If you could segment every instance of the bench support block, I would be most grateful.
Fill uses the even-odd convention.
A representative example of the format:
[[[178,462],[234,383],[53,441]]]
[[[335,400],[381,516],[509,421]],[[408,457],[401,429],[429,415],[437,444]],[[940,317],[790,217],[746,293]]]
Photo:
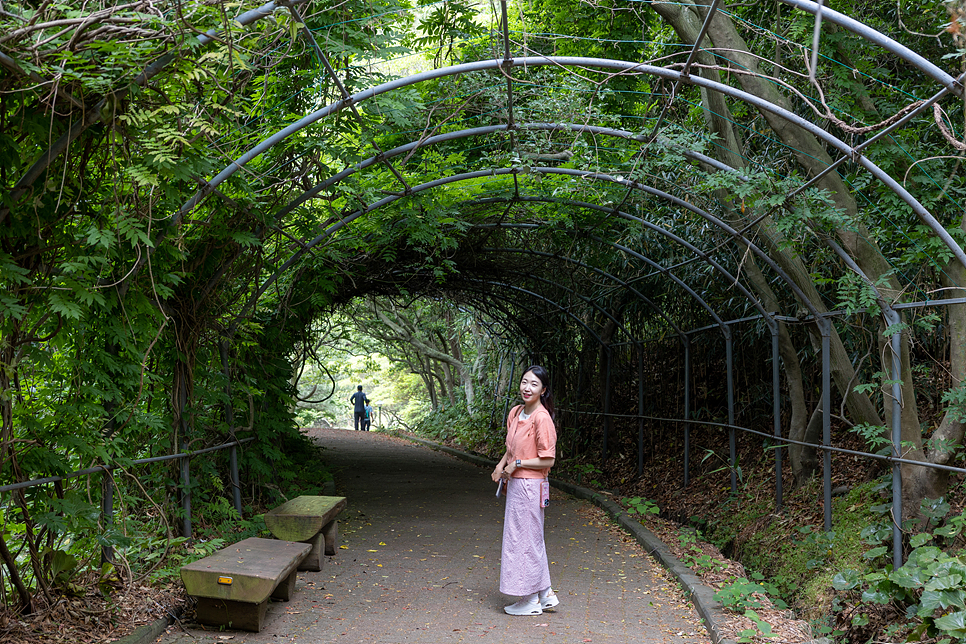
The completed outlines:
[[[215,626],[223,626],[228,628],[256,632],[260,631],[265,619],[268,603],[268,599],[257,604],[228,600],[198,597],[196,607],[196,618],[199,623]]]
[[[327,545],[328,541],[323,532],[319,532],[311,539],[304,542],[310,544],[312,548],[307,557],[303,560],[298,569],[317,572],[322,570],[324,563],[324,555],[327,554]]]
[[[275,589],[271,594],[271,598],[281,600],[286,602],[290,600],[295,590],[297,575],[297,571],[293,570]]]
[[[330,556],[334,556],[337,552],[336,548],[339,540],[338,524],[337,520],[334,519],[330,521],[322,528],[321,533],[324,537],[324,543],[325,545],[324,554]]]

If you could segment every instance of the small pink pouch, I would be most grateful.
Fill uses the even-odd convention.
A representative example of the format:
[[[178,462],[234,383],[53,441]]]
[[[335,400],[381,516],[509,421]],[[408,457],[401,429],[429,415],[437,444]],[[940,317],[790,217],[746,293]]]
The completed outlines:
[[[545,481],[541,481],[540,488],[540,506],[545,508],[549,506],[550,500],[550,486],[548,480],[543,480]]]

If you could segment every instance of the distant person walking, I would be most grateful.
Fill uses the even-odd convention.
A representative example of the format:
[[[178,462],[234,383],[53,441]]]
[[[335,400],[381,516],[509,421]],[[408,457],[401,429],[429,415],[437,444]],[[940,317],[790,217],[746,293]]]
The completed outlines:
[[[354,406],[354,421],[355,431],[359,431],[361,423],[365,431],[365,407],[370,403],[363,390],[363,386],[359,385],[356,392],[350,397],[350,402],[352,402]]]
[[[369,431],[371,427],[373,415],[374,411],[372,405],[367,403],[365,407],[365,416],[364,427],[365,431]]]
[[[522,597],[519,601],[504,608],[507,614],[518,616],[542,614],[543,610],[559,605],[559,600],[552,590],[544,537],[544,513],[549,501],[548,472],[555,462],[556,432],[554,422],[554,409],[548,372],[542,366],[534,365],[526,370],[520,382],[520,394],[524,403],[515,407],[508,413],[507,424],[506,451],[491,475],[493,481],[500,484],[506,495],[501,564],[500,589],[504,594]]]

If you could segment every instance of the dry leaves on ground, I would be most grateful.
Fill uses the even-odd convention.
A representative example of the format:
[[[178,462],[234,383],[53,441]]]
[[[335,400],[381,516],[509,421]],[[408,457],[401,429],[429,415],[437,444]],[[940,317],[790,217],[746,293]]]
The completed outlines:
[[[51,605],[28,616],[17,616],[7,607],[0,614],[0,644],[98,644],[114,642],[131,633],[140,626],[149,624],[166,615],[173,613],[187,601],[180,584],[164,587],[154,587],[138,584],[118,589],[109,596],[102,596],[97,590],[96,579],[78,580],[78,585],[89,590],[81,597],[57,597]]]

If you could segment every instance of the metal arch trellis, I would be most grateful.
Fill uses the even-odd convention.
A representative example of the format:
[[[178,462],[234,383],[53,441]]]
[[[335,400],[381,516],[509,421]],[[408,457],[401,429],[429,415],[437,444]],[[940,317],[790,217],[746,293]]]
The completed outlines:
[[[953,252],[957,259],[966,266],[966,256],[934,218],[909,194],[855,149],[845,144],[821,129],[802,119],[798,119],[798,125],[837,147],[860,163],[881,181],[895,192],[912,207],[914,211]],[[727,95],[740,99],[777,114],[790,121],[796,122],[797,117],[770,103],[723,85],[700,79],[696,81],[688,77],[687,70],[683,73],[678,73],[675,79],[677,84],[683,80],[688,80],[700,86],[719,91]],[[924,60],[908,55],[908,51],[901,47],[893,41],[876,37],[871,40],[881,44],[886,48],[902,55],[943,82],[945,88],[955,92],[957,88],[953,79]],[[675,77],[674,73],[667,70],[660,70],[639,65],[629,64],[616,64],[611,61],[598,61],[591,59],[575,59],[562,58],[545,60],[561,64],[597,64],[604,68],[614,65],[625,70],[638,72],[646,70],[658,76]],[[503,22],[506,50],[504,58],[498,65],[501,70],[507,67],[520,64],[520,60],[509,60],[509,45],[506,35],[506,28],[507,24],[505,16]],[[254,157],[258,152],[259,147],[266,149],[272,145],[272,136],[239,160],[237,167]],[[823,365],[826,364],[829,331],[827,327],[828,321],[823,321],[819,325],[822,330],[823,344]],[[856,31],[856,24],[834,13],[829,13],[830,21],[834,22],[838,21],[845,27]],[[350,105],[369,96],[375,96],[377,91],[373,90],[345,99],[341,102]],[[172,218],[176,221],[204,195],[200,192]],[[830,404],[826,403],[823,407],[825,435],[830,436],[829,421],[828,417]],[[235,170],[231,167],[214,179],[213,186],[227,178],[226,171],[229,175]],[[823,398],[828,398],[830,383],[826,384],[826,372],[823,377]],[[551,64],[543,59],[536,60],[529,58],[522,64]],[[512,84],[509,76],[507,80],[508,100],[512,100]],[[300,122],[288,128],[293,132],[308,124]],[[493,64],[488,64],[481,67],[471,64],[478,69],[492,68]],[[696,44],[689,59],[693,57],[699,46],[700,40]],[[329,108],[316,113],[317,118],[321,118]],[[388,91],[394,84],[390,83],[383,86],[383,91]],[[276,137],[284,138],[286,130],[276,133]],[[346,106],[336,103],[331,111]],[[416,82],[415,76],[408,82]],[[826,451],[826,462],[829,455]],[[709,24],[706,20],[705,27]],[[807,302],[807,297],[802,300]],[[510,129],[512,134],[512,123]]]
[[[623,289],[631,292],[659,315],[674,330],[682,344],[686,347],[688,343],[688,337],[666,313],[649,298],[641,293],[629,283],[610,273],[599,268],[567,256],[560,256],[528,248],[497,248],[483,247],[478,250],[485,252],[522,253],[572,263],[612,281]],[[644,402],[643,379],[642,375],[643,365],[639,363],[638,394],[638,412],[640,417],[638,429],[638,453],[637,472],[639,476],[643,473],[643,408]],[[688,410],[690,383],[685,381],[685,402],[684,417],[688,417]],[[639,356],[643,356],[639,341],[635,339],[633,341],[639,352]],[[495,224],[499,226],[515,226],[515,224]],[[612,365],[608,361],[608,369]]]
[[[830,383],[828,379],[828,362],[830,327],[828,320],[819,315],[813,310],[812,312],[820,329],[822,337],[823,371],[823,445],[826,449],[830,444]],[[365,213],[392,202],[405,195],[394,195],[348,216],[333,226],[324,233],[301,248],[297,254],[307,250],[346,224]],[[448,182],[488,174],[483,173],[471,173],[441,179],[413,188],[411,193],[443,185]],[[731,234],[741,238],[777,271],[782,273],[770,258],[742,235],[735,230]],[[680,206],[695,210],[690,204],[647,186],[648,191],[668,197],[677,202]],[[826,508],[830,508],[830,502],[831,490],[830,481],[826,480],[825,488]],[[517,173],[517,169],[511,168],[498,171],[491,171],[489,174],[495,174]],[[295,260],[294,256],[276,272],[276,276],[280,275]],[[831,529],[831,521],[830,512],[826,510],[826,529]],[[830,453],[827,448],[824,453],[826,464],[829,468]],[[733,426],[733,413],[731,405],[729,405],[729,424]],[[706,219],[713,221],[720,226],[724,223],[707,214]],[[733,435],[729,441],[731,445],[732,463],[734,463]],[[612,209],[600,207],[590,204],[586,204],[587,207],[596,207],[610,213]],[[559,172],[559,169],[535,169],[534,171]],[[599,173],[593,173],[596,178],[601,178],[615,179]],[[773,332],[773,353],[777,342],[777,334]],[[732,470],[732,485],[735,486],[734,475],[734,470]],[[749,296],[750,301],[757,303],[757,299]],[[730,343],[727,344],[729,359],[730,357]],[[775,360],[773,370],[777,370],[777,360]],[[780,436],[780,427],[776,432],[776,436]],[[901,494],[901,490],[895,494],[898,498]],[[789,284],[794,288],[794,283],[788,280]],[[723,170],[728,166],[719,166]],[[807,298],[803,298],[803,302],[808,302]],[[770,316],[764,316],[767,320]],[[777,495],[780,497],[780,490]],[[729,367],[729,376],[731,371]]]
[[[962,95],[961,79],[955,79],[947,74],[942,78],[938,75],[933,73],[932,69],[937,69],[925,60],[911,57],[904,53],[909,50],[901,51],[893,47],[895,43],[874,30],[827,8],[823,9],[822,4],[800,0],[778,0],[787,5],[817,14],[816,15],[816,32],[821,19],[824,19],[860,34],[868,40],[881,44],[887,49],[902,56],[918,68],[922,69],[935,78],[943,85],[943,89],[929,101],[934,102],[947,93]],[[81,122],[77,123],[77,128],[72,124],[67,135],[51,147],[41,160],[34,164],[15,186],[11,192],[12,200],[15,201],[26,192],[27,188],[58,155],[69,146],[70,142],[76,139],[88,125],[87,120],[93,116],[97,116],[99,110],[95,108],[89,112]],[[849,146],[847,151],[843,150],[842,155],[827,168],[825,172],[831,172],[842,162],[849,159],[864,159],[861,152],[869,144],[867,142],[857,146]],[[271,9],[275,7],[276,3],[270,2],[255,10],[242,15],[248,17],[243,20],[240,16],[237,20],[243,24],[247,24],[245,20],[254,21],[271,14]],[[161,70],[168,60],[162,60],[146,69],[137,82],[146,81],[154,74]],[[692,82],[687,71],[691,59],[699,48],[696,42],[684,70],[675,81],[675,87],[682,82]],[[509,44],[507,39],[504,59],[496,68],[502,69],[520,64],[515,60],[511,59],[509,53]],[[892,180],[887,174],[883,173],[875,176],[886,185],[894,189],[900,187],[896,182],[888,183]],[[526,126],[512,122],[513,117],[511,111],[511,126],[503,126],[512,137],[516,130]],[[963,256],[957,244],[949,248],[956,256],[959,261],[963,263]],[[705,27],[717,8],[718,0],[714,0],[705,23]],[[507,77],[507,92],[512,106],[512,80]],[[4,219],[10,211],[10,205],[0,209],[0,222]],[[930,213],[924,209],[920,210],[913,207],[914,211],[921,219]],[[202,37],[202,42],[213,40],[214,34],[210,32]],[[895,315],[895,310],[888,307],[882,307],[887,316]],[[386,154],[381,154],[374,157],[375,162],[385,162]],[[343,101],[339,109],[351,105],[343,93]],[[933,227],[934,232],[949,246],[949,241]],[[893,369],[897,369],[895,362],[897,354],[895,346],[893,346]],[[894,385],[893,403],[898,405],[898,394],[895,390],[896,385]],[[828,324],[828,319],[816,317],[816,321],[820,324]],[[503,27],[506,34],[507,22],[504,10]],[[287,6],[291,9],[290,3],[279,2],[277,6]],[[823,386],[823,391],[827,393],[829,389],[827,381]],[[829,406],[826,401],[823,412],[828,413]],[[894,437],[894,448],[898,444],[898,437]],[[636,72],[636,68],[627,68],[631,71]],[[898,336],[893,336],[894,343]],[[828,370],[823,370],[826,377]],[[894,420],[899,415],[894,413]],[[392,170],[392,164],[387,164]],[[898,538],[893,542],[898,544]],[[877,136],[885,135],[880,132]],[[913,118],[910,114],[906,118]],[[802,190],[802,186],[795,190]],[[700,81],[694,83],[700,85]],[[516,179],[516,173],[512,174]],[[627,194],[631,194],[629,188]],[[827,457],[830,452],[826,451]],[[823,342],[823,347],[827,344]]]
[[[791,279],[762,251],[751,241],[707,212],[668,194],[635,182],[630,182],[603,174],[561,169],[546,169],[538,168],[531,171],[587,176],[627,184],[631,188],[644,189],[698,214],[743,242],[772,267],[797,294],[814,315],[819,316],[817,312]],[[759,300],[749,292],[732,276],[713,260],[688,242],[651,223],[625,213],[617,212],[620,216],[643,224],[682,245],[711,265],[742,291],[743,295],[756,306],[768,322],[772,333],[773,371],[773,382],[778,383],[778,328],[770,313],[763,309]],[[260,293],[295,262],[296,258],[360,215],[404,197],[404,195],[392,195],[363,210],[348,215],[311,241],[305,244],[270,277],[261,288]],[[651,263],[654,268],[666,274],[683,287],[717,319],[725,339],[728,389],[728,404],[729,424],[734,424],[733,374],[733,353],[730,329],[720,320],[694,291],[657,264]],[[451,182],[482,175],[474,172],[440,179],[412,188],[410,194],[419,192]],[[733,490],[737,487],[735,465],[737,457],[736,438],[733,431],[729,433],[729,447],[731,467],[731,486]],[[830,443],[830,412],[827,405],[823,410],[823,421],[828,430],[826,443]],[[613,209],[586,203],[571,202],[571,204],[613,213]],[[828,363],[828,347],[827,342],[823,344],[823,365]],[[776,435],[780,435],[779,412],[776,401]],[[491,174],[517,173],[515,169],[504,169]],[[819,324],[823,331],[823,338],[827,338],[829,329]],[[690,355],[686,346],[686,365],[690,366]],[[826,483],[826,497],[830,499],[831,487]],[[689,444],[689,427],[686,427],[686,445]],[[780,504],[781,492],[779,488],[775,493]],[[830,518],[826,517],[826,524],[830,530]],[[627,248],[624,252],[635,253],[632,249]],[[777,402],[777,383],[774,396]],[[780,458],[780,452],[776,452],[776,460]],[[780,459],[776,467],[780,471]]]
[[[741,240],[761,258],[772,267],[799,296],[813,314],[817,316],[817,312],[813,309],[807,297],[802,294],[795,283],[789,279],[771,258],[741,233],[728,226],[705,211],[695,208],[689,203],[646,185],[596,173],[566,170],[538,169],[533,172],[541,172],[571,174],[577,176],[592,176],[597,179],[605,179],[628,185],[628,190],[641,189],[672,202],[679,206],[693,211],[724,230],[730,235]],[[507,125],[461,131],[417,141],[391,150],[388,154],[398,154],[423,145],[429,145],[446,140],[507,129]],[[308,190],[284,209],[288,210],[307,199],[309,194],[318,194],[325,186],[333,184],[356,170],[352,168]],[[579,131],[586,131],[592,129],[587,126],[576,126],[568,124],[530,124],[535,129],[569,129]],[[606,128],[592,128],[593,132],[631,138],[639,138],[624,131],[619,131]],[[734,171],[730,167],[695,153],[692,157],[704,162],[711,162],[717,169]],[[766,315],[770,327],[772,331],[773,353],[777,353],[778,332],[775,323]],[[773,374],[774,388],[777,392],[778,373],[777,358],[774,362]],[[735,458],[734,435],[729,440],[733,466]],[[723,326],[730,358],[730,334],[727,333],[727,326]],[[758,300],[745,290],[744,294],[760,308]],[[779,449],[776,453],[776,468],[780,471],[781,465]],[[735,474],[732,468],[732,489],[736,487]],[[779,420],[776,421],[775,435],[780,435]],[[317,242],[317,238],[304,246],[306,250]],[[830,485],[826,485],[826,496],[830,498],[831,490]],[[686,357],[686,364],[689,365],[688,347],[685,345]],[[775,415],[777,420],[779,412],[777,401],[775,407]],[[362,163],[374,163],[377,158],[374,157]],[[776,493],[780,506],[781,492],[780,488]],[[830,425],[829,419],[825,418],[825,427]],[[731,370],[729,368],[728,374],[730,383]],[[686,443],[689,428],[686,428]],[[729,385],[729,396],[732,389]],[[687,481],[687,467],[685,476]]]
[[[862,155],[860,150],[843,145],[838,147],[843,151],[843,158],[852,158],[860,163],[876,176],[876,178],[889,187],[908,203],[916,213],[950,249],[961,263],[966,264],[962,250],[953,241],[930,215],[926,209],[919,206],[917,201],[907,193],[887,175],[881,172]],[[504,59],[497,65],[502,69],[519,63],[509,58],[509,44],[506,38],[506,29],[507,25],[505,9],[503,2],[504,16],[503,22],[506,48]],[[827,19],[859,33],[854,25],[834,12],[829,11],[826,15]],[[679,74],[675,82],[675,88],[681,81],[691,81],[695,84],[722,91],[722,87],[716,87],[711,83],[706,84],[699,81],[692,81],[685,70],[684,74]],[[821,11],[821,6],[814,3],[788,1],[787,4],[817,13]],[[828,319],[820,319],[820,325],[823,329],[823,355],[827,355]],[[961,93],[961,89],[951,78],[941,79],[946,90]],[[890,42],[883,41],[877,31],[866,37],[874,42],[885,43],[886,48],[892,50]],[[827,380],[828,373],[827,369],[823,369],[823,385],[824,397],[827,398],[830,388],[830,384]],[[774,106],[766,105],[763,101],[747,100],[760,108],[780,113]],[[805,123],[798,123],[829,143],[835,144],[828,136],[824,136]],[[508,77],[507,82],[508,100],[512,102],[512,82]],[[917,61],[912,58],[906,57],[923,70],[927,65],[927,61]],[[827,415],[830,407],[827,402],[823,406],[823,411]],[[693,57],[698,49],[698,44],[696,43],[689,60]],[[635,71],[641,70],[641,66],[633,66],[627,69]],[[724,92],[738,99],[738,93]],[[714,5],[708,15],[708,20],[716,8]],[[530,64],[537,64],[537,61],[530,60]],[[513,129],[512,125],[509,129],[512,137]],[[733,425],[733,419],[729,419],[729,423]],[[749,95],[746,99],[754,99]],[[817,23],[816,33],[819,27]],[[656,76],[661,74],[654,72]],[[194,205],[188,205],[188,209]]]
[[[966,254],[945,229],[919,201],[873,162],[848,144],[819,127],[791,112],[766,100],[724,84],[699,77],[689,76],[685,79],[680,72],[644,64],[604,59],[575,57],[541,56],[518,58],[510,60],[492,60],[473,62],[421,73],[365,90],[318,110],[267,138],[237,159],[210,181],[169,218],[169,226],[177,225],[187,214],[218,186],[251,160],[271,147],[315,122],[346,107],[390,91],[428,80],[475,71],[499,69],[505,66],[543,66],[584,67],[616,70],[624,73],[647,74],[670,80],[685,80],[704,89],[716,91],[774,114],[800,127],[831,146],[850,156],[904,201],[916,215],[947,247],[966,268]],[[954,85],[955,79],[942,72],[943,79]],[[931,65],[923,71],[931,72]]]
[[[883,45],[887,49],[902,56],[914,64],[928,73],[932,74],[931,67],[928,61],[921,60],[917,60],[913,57],[908,56],[905,52],[893,47],[894,42],[885,38],[879,33],[836,13],[836,12],[826,9],[822,16],[825,19],[858,33],[869,40]],[[932,217],[924,208],[920,209],[913,205],[916,214],[928,224],[939,237],[943,239],[960,261],[963,262],[963,257],[962,250],[957,247],[954,242],[951,246],[950,240],[944,237],[942,233],[934,228],[927,217]],[[779,0],[791,6],[815,13],[821,12],[821,5],[810,2],[791,0]],[[933,74],[943,84],[946,91],[951,92],[962,95],[962,89],[958,82],[947,75],[944,79]],[[901,187],[896,184],[890,184],[888,176],[883,173],[878,174],[867,165],[866,166],[881,181],[897,192],[904,200],[906,196],[895,189]],[[507,51],[503,61],[500,62],[500,68],[518,65],[528,63],[519,63],[520,59],[514,60],[509,58],[509,49],[507,45]],[[695,84],[704,86],[700,80],[695,80],[689,77],[688,73],[678,74],[675,82],[690,82]],[[864,159],[861,155],[859,149],[847,146],[850,152],[843,150],[844,154],[851,154],[850,158],[854,158],[857,153],[860,161]],[[645,68],[639,66],[633,66],[625,69],[636,72],[641,71]],[[187,210],[183,208],[176,216],[182,215],[188,211],[194,205],[187,207]],[[673,77],[673,72],[664,69],[664,73],[669,77]],[[559,62],[567,64],[566,59],[556,59],[553,63]],[[508,78],[508,91],[512,93],[512,84]],[[348,105],[348,102],[344,99],[340,108]],[[584,59],[574,58],[573,61],[591,60],[593,59]],[[534,65],[539,64],[531,59],[529,64]],[[698,49],[696,44],[692,54]],[[737,98],[738,94],[728,94]],[[713,6],[709,16],[716,8]],[[507,22],[504,18],[504,28]],[[710,88],[713,85],[706,85]],[[720,88],[714,88],[720,91]],[[512,127],[510,130],[512,135]],[[270,3],[267,6],[274,4]]]

